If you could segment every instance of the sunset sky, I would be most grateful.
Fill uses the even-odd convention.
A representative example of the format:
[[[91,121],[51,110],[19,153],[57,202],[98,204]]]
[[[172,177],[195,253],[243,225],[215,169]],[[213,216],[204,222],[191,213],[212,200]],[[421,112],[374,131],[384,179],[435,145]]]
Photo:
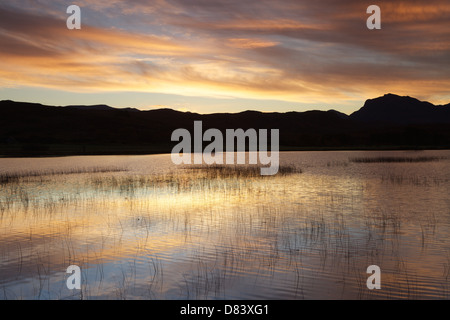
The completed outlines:
[[[54,105],[85,104],[106,104],[117,107],[135,107],[143,110],[167,107],[179,110],[204,113],[223,112],[237,112],[250,109],[265,111],[302,111],[312,109],[334,109],[348,113],[360,108],[366,99],[389,93],[411,96],[438,104],[450,103],[450,0],[405,1],[323,0],[319,1],[289,0],[147,0],[126,1],[118,0],[78,1],[0,1],[0,7],[0,100],[30,101]],[[367,30],[367,7],[373,3],[381,8],[382,30]],[[67,7],[72,4],[80,5],[82,30],[67,30]]]

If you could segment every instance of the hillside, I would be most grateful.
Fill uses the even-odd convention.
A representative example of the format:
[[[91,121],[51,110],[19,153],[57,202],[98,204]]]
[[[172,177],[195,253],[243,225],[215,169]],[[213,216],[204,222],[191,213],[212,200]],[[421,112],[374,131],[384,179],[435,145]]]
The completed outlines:
[[[280,129],[281,150],[363,149],[393,149],[450,148],[450,105],[438,106],[412,98],[389,94],[379,98],[368,100],[361,109],[348,116],[334,110],[278,113],[264,113],[256,111],[247,111],[239,113],[221,113],[204,115],[167,109],[141,111],[133,108],[119,109],[104,105],[90,106],[49,106],[38,104],[9,101],[0,101],[0,156],[36,156],[82,154],[140,154],[170,152],[174,144],[170,138],[173,131],[178,128],[192,129],[194,120],[203,120],[203,129],[216,128],[221,130],[242,128],[269,129]]]

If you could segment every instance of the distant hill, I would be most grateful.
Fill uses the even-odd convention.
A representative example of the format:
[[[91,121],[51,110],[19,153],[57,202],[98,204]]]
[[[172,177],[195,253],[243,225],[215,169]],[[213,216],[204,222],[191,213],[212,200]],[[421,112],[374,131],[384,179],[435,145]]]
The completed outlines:
[[[112,110],[116,109],[107,105],[74,105],[72,106],[66,106],[65,108],[77,109],[82,110],[87,110],[106,111]],[[132,108],[125,108],[121,110],[135,111],[139,111],[138,109]]]
[[[75,105],[71,106],[67,106],[66,108],[78,109],[85,110],[110,110],[114,109],[114,108],[107,105],[88,105],[90,106],[82,105]]]
[[[428,102],[420,101],[411,97],[403,97],[392,94],[387,94],[382,97],[367,100],[362,108],[351,115],[350,118],[358,121],[367,122],[373,122],[393,124],[422,124],[445,123],[450,123],[450,104],[443,106],[436,106]]]
[[[120,109],[104,105],[88,106],[48,106],[40,104],[9,101],[0,101],[0,156],[36,156],[82,154],[140,154],[170,152],[175,143],[171,141],[171,133],[178,128],[185,128],[192,131],[194,120],[203,120],[203,129],[214,128],[224,131],[230,128],[280,129],[280,143],[283,150],[304,150],[343,149],[450,148],[450,105],[438,106],[412,98],[388,94],[375,99],[367,100],[363,107],[349,116],[334,110],[278,113],[266,113],[255,111],[248,111],[237,113],[220,113],[204,115],[195,113],[163,109],[144,111],[132,108]]]

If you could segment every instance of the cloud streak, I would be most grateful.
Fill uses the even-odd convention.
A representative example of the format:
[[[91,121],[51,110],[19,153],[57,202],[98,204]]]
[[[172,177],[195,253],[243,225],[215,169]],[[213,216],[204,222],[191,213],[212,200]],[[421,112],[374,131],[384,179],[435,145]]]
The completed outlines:
[[[66,30],[65,25],[65,1],[49,1],[41,0],[30,6],[28,1],[16,1],[12,4],[0,6],[0,87],[30,86],[83,92],[126,91],[154,92],[207,97],[226,97],[334,104],[345,101],[371,97],[389,92],[407,94],[437,102],[450,98],[450,7],[449,1],[378,1],[382,11],[382,30],[370,31],[365,27],[366,9],[371,3],[353,0],[347,1],[323,0],[319,4],[308,1],[287,1],[164,0],[127,2],[116,0],[112,1],[78,2],[82,9],[82,30]]]

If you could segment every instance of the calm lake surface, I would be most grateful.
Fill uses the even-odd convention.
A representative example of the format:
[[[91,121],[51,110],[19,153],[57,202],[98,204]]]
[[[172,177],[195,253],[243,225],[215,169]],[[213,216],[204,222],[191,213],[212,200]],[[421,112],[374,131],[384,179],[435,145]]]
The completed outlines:
[[[0,159],[0,299],[449,299],[450,292],[450,151],[394,151],[386,152],[280,152],[280,163],[302,170],[266,177],[222,170],[179,167],[172,164],[170,155],[132,156],[95,156],[27,159]],[[82,290],[68,290],[66,268],[77,264],[82,270]],[[368,290],[366,268],[377,264],[381,269],[381,290]]]

